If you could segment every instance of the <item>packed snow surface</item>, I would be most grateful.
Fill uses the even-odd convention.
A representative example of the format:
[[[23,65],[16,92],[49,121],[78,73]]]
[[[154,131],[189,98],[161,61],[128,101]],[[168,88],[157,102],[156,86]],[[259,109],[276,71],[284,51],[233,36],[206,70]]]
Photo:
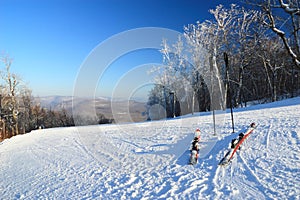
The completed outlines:
[[[208,113],[199,113],[194,116],[187,116],[177,119],[131,124],[77,127],[37,130],[25,135],[20,135],[4,141],[0,143],[0,199],[215,199],[300,199],[300,130],[299,126],[300,112],[300,97],[278,102],[234,110],[235,133],[232,133],[230,113],[219,113],[216,117],[217,125],[216,129],[217,135],[213,135],[212,115]],[[227,151],[229,142],[240,133],[246,131],[251,121],[259,125],[247,139],[242,148],[235,156],[231,164],[225,167],[217,166],[219,162]],[[200,155],[199,162],[194,166],[188,165],[189,149],[196,128],[201,128]]]

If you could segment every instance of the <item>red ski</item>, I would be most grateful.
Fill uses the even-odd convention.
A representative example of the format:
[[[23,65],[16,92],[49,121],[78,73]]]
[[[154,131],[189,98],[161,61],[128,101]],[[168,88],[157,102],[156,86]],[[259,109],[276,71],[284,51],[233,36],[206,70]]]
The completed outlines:
[[[241,139],[239,139],[237,144],[235,145],[233,149],[232,149],[228,152],[226,154],[222,160],[220,161],[218,165],[225,165],[231,162],[232,159],[235,153],[238,149],[240,149],[241,144],[245,141],[247,137],[251,134],[256,127],[255,123],[251,123],[249,128]]]

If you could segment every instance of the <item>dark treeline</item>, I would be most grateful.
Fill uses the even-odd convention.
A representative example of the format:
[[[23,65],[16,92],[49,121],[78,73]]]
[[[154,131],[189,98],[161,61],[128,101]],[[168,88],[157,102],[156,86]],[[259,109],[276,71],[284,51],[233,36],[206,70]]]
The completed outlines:
[[[296,0],[276,1],[248,1],[247,9],[236,5],[226,8],[221,5],[210,11],[214,18],[209,21],[199,22],[185,26],[183,36],[175,43],[169,44],[167,40],[163,40],[161,52],[164,60],[164,66],[159,66],[152,72],[156,74],[156,86],[150,93],[148,101],[149,109],[158,104],[166,110],[165,117],[171,117],[196,111],[204,111],[234,107],[245,107],[249,101],[256,101],[260,103],[275,101],[285,98],[289,98],[299,95],[300,49],[300,7]],[[171,97],[174,92],[175,98]]]

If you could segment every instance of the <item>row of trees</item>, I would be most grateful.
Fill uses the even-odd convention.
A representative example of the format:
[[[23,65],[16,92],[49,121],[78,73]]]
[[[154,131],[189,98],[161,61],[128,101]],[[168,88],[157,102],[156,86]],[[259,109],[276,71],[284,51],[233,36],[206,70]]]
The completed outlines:
[[[300,41],[299,37],[300,25],[300,15],[299,0],[289,0],[285,3],[281,0],[248,1],[247,9],[236,5],[226,8],[221,5],[210,11],[214,19],[187,25],[184,29],[184,33],[175,44],[170,44],[165,40],[162,44],[161,52],[164,60],[164,66],[157,67],[153,72],[157,74],[156,81],[157,85],[150,93],[148,103],[149,107],[160,103],[168,112],[177,107],[168,103],[168,91],[174,91],[176,98],[176,105],[180,104],[180,110],[183,114],[193,112],[195,108],[199,111],[222,109],[231,106],[243,106],[249,101],[257,100],[262,101],[275,101],[282,97],[292,97],[299,93],[300,49]]]
[[[21,79],[15,74],[11,73],[11,69],[12,61],[8,56],[4,56],[1,61],[1,67],[3,64],[3,71],[1,71],[0,86],[1,89],[0,94],[0,140],[14,136],[19,134],[23,134],[32,130],[39,128],[51,127],[68,126],[74,125],[72,118],[64,109],[60,111],[48,110],[42,107],[36,103],[32,95],[30,90],[23,84]]]
[[[67,110],[63,108],[60,110],[53,110],[44,108],[37,102],[36,102],[29,89],[23,84],[21,79],[15,74],[11,72],[12,60],[6,56],[0,60],[4,70],[0,72],[1,73],[0,82],[0,141],[7,138],[20,134],[24,134],[33,130],[43,128],[74,126],[76,121],[76,125],[88,125],[95,124],[112,123],[114,120],[106,119],[104,115],[99,113],[96,119],[91,119],[87,117],[83,118],[78,116],[74,118]]]

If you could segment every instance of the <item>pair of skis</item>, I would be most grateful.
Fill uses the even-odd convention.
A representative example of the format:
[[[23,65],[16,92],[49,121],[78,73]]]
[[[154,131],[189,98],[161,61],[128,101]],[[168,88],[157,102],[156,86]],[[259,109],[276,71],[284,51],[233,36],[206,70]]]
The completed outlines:
[[[255,123],[251,123],[249,128],[248,129],[245,133],[243,137],[239,139],[237,144],[233,147],[235,148],[231,148],[225,155],[221,160],[218,165],[221,166],[225,166],[230,163],[231,163],[232,160],[234,155],[235,155],[236,151],[239,150],[242,144],[253,131],[257,126],[256,127]]]
[[[244,137],[240,137],[238,141],[234,146],[234,147],[229,150],[221,160],[218,164],[220,166],[225,166],[231,162],[237,150],[239,150],[242,144],[253,131],[257,126],[256,127],[255,123],[251,123],[250,126],[243,136]],[[194,165],[198,163],[199,146],[198,149],[193,149],[193,147],[192,147],[190,155],[189,164]],[[196,136],[194,139],[194,143],[197,140],[197,143],[195,144],[199,145],[200,136],[199,134],[198,138],[198,140]]]

